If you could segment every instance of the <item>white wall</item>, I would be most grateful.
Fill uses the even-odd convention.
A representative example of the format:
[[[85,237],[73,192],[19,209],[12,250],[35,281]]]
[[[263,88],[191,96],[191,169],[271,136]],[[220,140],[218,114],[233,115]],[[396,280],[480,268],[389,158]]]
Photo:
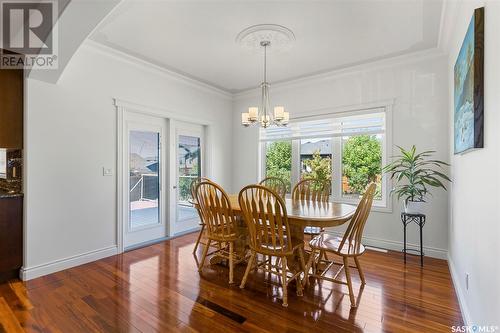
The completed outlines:
[[[460,299],[463,313],[468,324],[487,325],[500,325],[500,208],[500,132],[498,128],[500,121],[500,2],[496,1],[487,2],[481,1],[464,1],[448,4],[449,19],[446,23],[449,31],[444,47],[449,53],[448,75],[449,89],[450,158],[452,165],[451,173],[454,181],[452,187],[450,198],[449,247],[449,260],[457,293]],[[484,134],[484,148],[461,155],[453,155],[453,117],[454,103],[453,99],[454,65],[474,9],[485,5],[485,65]],[[465,280],[466,273],[470,274],[468,291],[466,288]]]
[[[116,176],[116,112],[112,99],[116,97],[133,102],[165,109],[196,121],[201,118],[217,120],[210,130],[211,142],[212,178],[226,187],[231,187],[231,118],[232,106],[231,97],[154,70],[104,53],[90,46],[82,46],[69,64],[57,85],[50,84],[31,79],[27,80],[25,141],[26,161],[26,186],[25,191],[26,205],[25,220],[26,228],[25,243],[26,247],[24,266],[25,277],[29,278],[78,263],[78,259],[56,262],[84,254],[90,259],[116,252],[116,177],[102,177],[102,167],[112,167]]]
[[[212,134],[212,177],[226,187],[236,191],[246,184],[256,182],[258,175],[258,135],[256,129],[244,129],[239,125],[240,113],[258,101],[257,94],[239,94],[233,102],[226,96],[124,60],[106,55],[86,45],[75,54],[57,85],[27,79],[25,133],[26,166],[25,259],[24,266],[27,277],[48,273],[77,263],[79,259],[64,261],[87,253],[89,259],[116,251],[116,177],[102,177],[102,167],[112,167],[116,175],[116,112],[111,102],[114,97],[169,110],[187,116],[216,119]],[[272,104],[283,104],[294,115],[313,114],[346,106],[353,106],[395,98],[393,143],[407,147],[415,143],[419,149],[434,149],[438,151],[437,158],[451,161],[452,183],[449,210],[447,193],[435,191],[428,212],[428,222],[424,229],[424,241],[428,255],[444,257],[449,246],[450,265],[466,322],[478,324],[500,324],[500,245],[500,191],[500,145],[500,132],[497,128],[500,123],[500,41],[497,33],[500,29],[500,1],[486,2],[485,106],[485,148],[463,155],[453,156],[453,66],[474,8],[483,5],[484,1],[449,1],[446,6],[443,50],[449,54],[449,58],[425,53],[405,59],[392,60],[342,71],[335,74],[289,84],[274,85],[271,90]],[[392,213],[373,212],[366,228],[367,241],[373,245],[401,249],[402,232],[398,204],[394,201]],[[417,233],[414,227],[408,241],[417,244]],[[465,289],[465,273],[470,273],[470,290]]]
[[[272,105],[283,105],[291,112],[291,116],[313,115],[346,106],[354,106],[395,98],[393,113],[393,144],[409,147],[414,143],[419,150],[430,149],[438,151],[436,157],[445,161],[449,159],[448,146],[448,133],[446,57],[438,54],[423,53],[416,57],[394,59],[371,65],[355,68],[325,77],[309,80],[303,80],[293,84],[279,84],[271,87]],[[233,157],[235,161],[233,177],[233,184],[235,192],[247,184],[255,182],[258,177],[258,132],[256,128],[243,128],[240,124],[240,114],[249,106],[258,104],[258,95],[246,93],[235,99],[233,120],[234,134]],[[446,258],[447,244],[448,197],[445,191],[437,190],[431,200],[431,204],[427,211],[428,221],[424,229],[424,245],[428,255]],[[400,205],[394,201],[392,213],[372,212],[365,230],[366,244],[393,249],[402,249],[402,225],[400,219]],[[413,225],[408,230],[410,243],[418,244],[418,229]]]

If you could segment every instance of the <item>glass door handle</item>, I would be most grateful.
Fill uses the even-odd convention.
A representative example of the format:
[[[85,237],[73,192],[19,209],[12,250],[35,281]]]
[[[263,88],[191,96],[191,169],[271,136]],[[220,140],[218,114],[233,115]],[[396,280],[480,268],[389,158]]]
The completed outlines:
[[[173,189],[177,189],[177,186],[173,186]]]

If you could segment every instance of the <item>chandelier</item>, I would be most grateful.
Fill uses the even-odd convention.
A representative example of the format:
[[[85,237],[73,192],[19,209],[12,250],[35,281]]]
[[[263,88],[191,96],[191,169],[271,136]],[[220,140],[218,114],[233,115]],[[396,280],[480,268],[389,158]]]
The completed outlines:
[[[286,112],[283,106],[275,106],[272,113],[271,110],[269,92],[270,85],[267,81],[267,49],[272,43],[268,40],[261,40],[260,45],[264,50],[264,68],[263,81],[260,86],[261,88],[261,108],[253,106],[248,108],[248,112],[241,113],[241,122],[243,126],[247,127],[251,125],[258,124],[263,128],[267,128],[272,125],[277,126],[286,126],[289,121],[289,112]]]

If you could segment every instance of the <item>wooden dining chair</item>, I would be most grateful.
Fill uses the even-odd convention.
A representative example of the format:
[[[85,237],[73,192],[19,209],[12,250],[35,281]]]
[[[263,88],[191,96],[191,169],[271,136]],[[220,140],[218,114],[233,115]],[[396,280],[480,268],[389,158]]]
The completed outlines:
[[[292,191],[292,199],[296,200],[319,201],[328,201],[330,194],[330,188],[331,188],[329,180],[309,179],[303,179],[297,183],[294,187]]]
[[[276,177],[267,177],[260,181],[259,185],[265,186],[266,187],[274,191],[279,194],[282,198],[286,198],[287,187],[286,183],[280,178]]]
[[[206,181],[211,181],[207,178],[203,177],[201,177],[194,179],[191,183],[190,190],[192,198],[193,199],[191,203],[196,209],[198,213],[200,220],[199,224],[201,228],[198,235],[193,251],[193,254],[195,254],[198,248],[199,244],[206,245],[203,243],[201,243],[201,239],[204,233],[205,229],[205,224],[202,217],[198,204],[195,199],[196,197],[196,188],[201,182]]]
[[[213,254],[228,260],[229,264],[229,282],[231,285],[234,281],[234,267],[235,263],[242,261],[244,258],[238,258],[234,249],[234,243],[237,239],[236,218],[234,214],[227,193],[218,185],[209,181],[202,181],[197,186],[195,191],[197,200],[202,218],[206,226],[207,242],[204,247],[198,270],[201,272],[209,249],[213,241],[221,245]]]
[[[309,281],[309,276],[330,281],[348,286],[350,300],[352,308],[357,306],[354,297],[348,259],[353,258],[363,286],[366,283],[364,275],[358,259],[364,252],[365,248],[361,242],[364,228],[370,212],[376,188],[375,184],[371,183],[364,194],[347,228],[343,237],[337,237],[327,233],[323,233],[315,237],[309,242],[312,252],[305,269],[305,279],[304,284],[307,285]],[[332,278],[325,276],[326,273],[334,264],[333,260],[329,262],[325,270],[318,274],[309,275],[309,270],[313,264],[315,256],[322,251],[325,251],[336,255],[342,257],[343,263],[338,271],[334,274]],[[346,278],[346,282],[336,279],[343,269],[345,272]]]
[[[288,306],[288,297],[287,288],[291,281],[296,280],[297,291],[297,295],[301,296],[303,291],[300,277],[305,265],[304,255],[303,251],[304,247],[304,241],[293,239],[290,230],[285,203],[282,197],[276,192],[260,185],[249,185],[241,190],[238,198],[240,207],[245,221],[248,227],[250,236],[250,249],[251,253],[245,273],[241,283],[240,288],[244,288],[250,271],[254,268],[261,269],[272,274],[276,274],[281,280],[283,291],[283,307]],[[291,256],[298,253],[300,260],[301,270],[294,272],[288,269],[287,262],[287,256]],[[261,254],[264,259],[259,264],[257,254]],[[279,259],[273,265],[272,257]]]
[[[307,179],[303,179],[295,185],[292,191],[292,200],[301,200],[310,201],[325,202],[329,201],[330,192],[331,188],[331,183],[329,180]],[[304,234],[309,235],[312,237],[321,234],[324,230],[324,228],[316,227],[312,226],[308,226],[304,228]],[[323,257],[327,261],[326,253],[321,251],[317,261],[321,261]],[[316,262],[314,262],[314,266],[313,268],[316,272]]]

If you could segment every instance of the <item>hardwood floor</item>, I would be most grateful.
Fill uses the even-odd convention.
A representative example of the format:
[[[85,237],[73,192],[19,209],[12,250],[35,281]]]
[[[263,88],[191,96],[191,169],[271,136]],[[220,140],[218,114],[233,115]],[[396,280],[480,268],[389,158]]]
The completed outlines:
[[[192,234],[26,282],[14,281],[0,285],[0,332],[184,332],[309,332],[314,331],[337,332],[450,332],[450,325],[462,325],[462,319],[446,261],[426,257],[424,269],[420,269],[418,257],[410,256],[405,268],[401,253],[369,251],[360,257],[367,283],[361,292],[359,278],[356,272],[352,273],[355,293],[360,297],[358,308],[351,311],[347,287],[324,281],[307,287],[303,297],[296,297],[294,286],[290,287],[288,308],[281,307],[281,289],[271,281],[262,283],[267,277],[262,273],[251,272],[245,290],[227,284],[228,268],[221,266],[205,266],[202,275],[198,274],[192,250],[197,235]],[[235,271],[235,281],[239,282],[244,272],[245,265],[238,265]]]

